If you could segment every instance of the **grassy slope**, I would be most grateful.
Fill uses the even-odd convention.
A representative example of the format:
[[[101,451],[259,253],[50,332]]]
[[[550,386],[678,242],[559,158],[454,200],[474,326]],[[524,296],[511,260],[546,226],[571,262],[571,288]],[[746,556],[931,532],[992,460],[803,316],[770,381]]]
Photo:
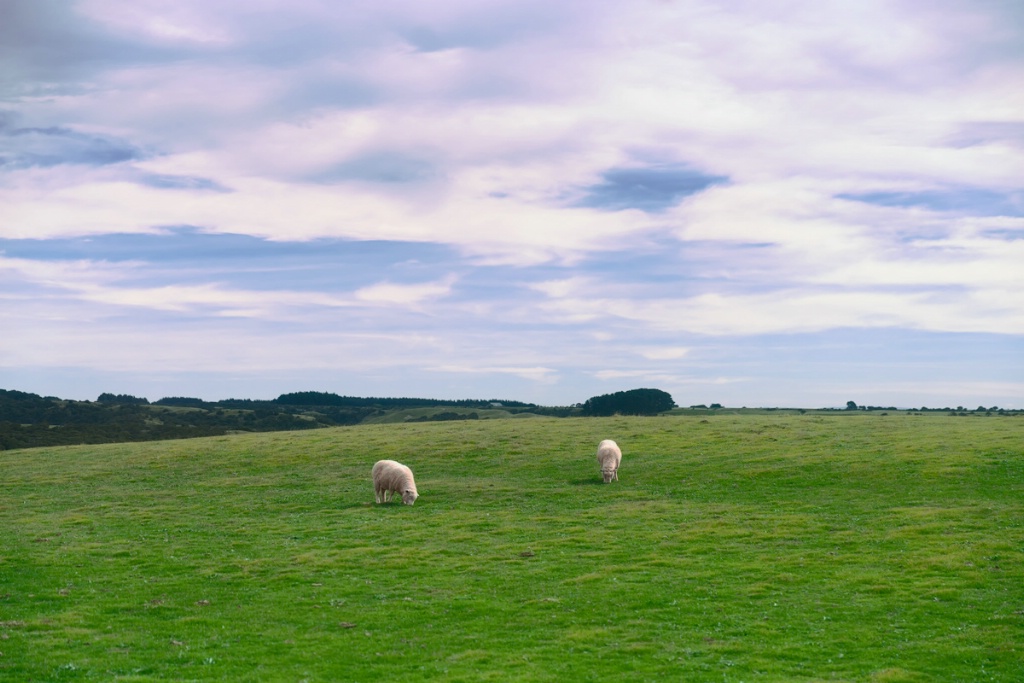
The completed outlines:
[[[459,406],[443,406],[441,407],[428,407],[391,410],[379,417],[371,417],[364,420],[363,424],[384,424],[405,423],[418,418],[427,418],[444,413],[453,413],[461,415],[477,414],[478,419],[504,419],[516,416],[509,411],[501,409],[467,408]],[[524,413],[523,416],[536,417],[533,413]]]
[[[724,415],[705,418],[532,419],[388,425],[133,444],[11,451],[0,454],[0,681],[116,680],[367,681],[396,676],[406,680],[1021,681],[1024,673],[1024,420],[896,415]],[[421,498],[414,507],[373,505],[369,468],[379,458],[396,458],[415,469]],[[625,453],[619,483],[602,485],[593,452],[605,437],[617,438]]]

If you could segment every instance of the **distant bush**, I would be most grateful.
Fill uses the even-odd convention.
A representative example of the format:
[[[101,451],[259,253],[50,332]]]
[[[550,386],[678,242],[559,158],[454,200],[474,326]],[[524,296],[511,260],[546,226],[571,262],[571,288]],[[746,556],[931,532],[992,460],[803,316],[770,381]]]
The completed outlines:
[[[112,403],[134,405],[148,405],[149,403],[148,399],[125,394],[102,393],[97,399],[97,403]]]
[[[307,392],[295,392],[280,395],[274,402],[279,404],[294,405],[317,406],[335,406],[346,405],[345,398],[333,393],[323,392],[305,391]]]
[[[197,398],[183,397],[166,397],[155,401],[153,405],[177,407],[206,407],[207,403],[201,399]]]
[[[445,411],[432,415],[406,419],[407,422],[434,422],[447,421],[470,420],[479,420],[479,415],[475,412],[467,414],[462,414],[449,411]]]

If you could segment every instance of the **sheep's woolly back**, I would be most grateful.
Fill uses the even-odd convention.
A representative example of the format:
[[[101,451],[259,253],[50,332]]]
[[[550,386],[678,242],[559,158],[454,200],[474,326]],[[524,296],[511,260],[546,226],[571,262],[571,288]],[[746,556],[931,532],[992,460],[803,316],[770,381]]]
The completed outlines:
[[[372,469],[372,475],[376,502],[380,503],[388,501],[392,493],[396,492],[400,494],[405,504],[412,505],[418,496],[413,474],[410,468],[394,460],[382,460],[375,463]]]
[[[621,462],[621,451],[616,442],[607,438],[600,443],[597,452],[597,458],[602,474],[605,483],[609,483],[613,480],[618,480],[617,474],[617,470]]]

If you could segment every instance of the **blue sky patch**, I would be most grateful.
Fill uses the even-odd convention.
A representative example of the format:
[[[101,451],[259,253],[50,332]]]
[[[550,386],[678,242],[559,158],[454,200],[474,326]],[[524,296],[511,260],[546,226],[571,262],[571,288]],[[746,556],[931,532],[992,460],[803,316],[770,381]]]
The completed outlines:
[[[922,208],[934,211],[959,213],[967,215],[988,216],[1024,216],[1024,191],[1003,192],[995,190],[972,188],[957,188],[946,190],[932,190],[916,192],[884,191],[865,193],[839,194],[839,198],[890,207]]]
[[[706,174],[685,166],[656,166],[652,167],[628,167],[609,169],[602,174],[603,182],[586,188],[586,195],[578,204],[585,207],[609,210],[638,209],[650,212],[662,211],[676,204],[686,197],[700,192],[713,185],[726,182],[728,178]]]
[[[50,167],[62,164],[77,164],[95,166],[109,165],[142,158],[143,154],[138,148],[124,141],[95,135],[91,135],[60,127],[37,127],[21,128],[5,127],[0,121],[0,165],[15,168],[40,167]]]
[[[317,180],[324,182],[347,181],[360,181],[380,183],[410,183],[429,179],[437,174],[434,164],[423,159],[408,155],[384,153],[376,153],[353,159],[317,176]]]
[[[207,178],[192,176],[161,174],[146,174],[141,177],[142,184],[159,189],[204,190],[219,192],[227,192],[231,190],[216,182]]]

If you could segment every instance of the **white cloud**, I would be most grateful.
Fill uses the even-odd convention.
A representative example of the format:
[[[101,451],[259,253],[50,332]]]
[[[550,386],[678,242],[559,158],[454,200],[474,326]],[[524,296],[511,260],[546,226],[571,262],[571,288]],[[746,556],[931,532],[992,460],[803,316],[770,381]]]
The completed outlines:
[[[65,262],[6,258],[0,255],[0,274],[45,287],[51,291],[60,291],[70,299],[94,303],[116,308],[123,307],[182,312],[208,310],[220,315],[277,319],[291,316],[297,311],[319,308],[384,307],[421,307],[425,302],[449,295],[456,278],[450,276],[435,282],[408,284],[381,282],[363,287],[349,294],[333,294],[315,291],[293,291],[278,289],[241,289],[211,282],[167,285],[141,285],[133,281],[146,274],[147,264],[135,262],[112,264],[83,261]]]
[[[540,366],[528,367],[506,366],[446,364],[427,368],[429,371],[445,373],[496,375],[513,375],[536,382],[552,382],[556,380],[558,371],[552,368]]]
[[[951,291],[940,293],[913,291],[884,291],[854,289],[784,289],[763,293],[729,295],[713,293],[677,298],[653,296],[642,299],[610,298],[606,292],[591,296],[585,291],[551,299],[540,307],[554,319],[609,321],[617,319],[641,324],[644,329],[706,335],[753,335],[815,332],[832,329],[901,327],[942,332],[985,332],[999,334],[1024,334],[1024,297],[1013,290]]]
[[[674,360],[682,358],[688,355],[691,350],[685,347],[652,347],[638,350],[639,355],[650,360]]]
[[[230,42],[230,33],[226,26],[211,24],[208,16],[197,7],[185,2],[170,4],[145,0],[81,0],[75,9],[92,20],[102,23],[132,39],[137,39],[141,36],[151,40],[173,42],[184,41],[189,43],[210,44],[225,44]]]
[[[650,220],[637,212],[607,213],[585,208],[565,209],[473,194],[449,196],[443,205],[425,211],[418,201],[400,200],[372,188],[289,183],[248,178],[232,180],[230,192],[166,190],[122,181],[93,181],[57,189],[40,189],[27,182],[15,182],[12,188],[0,188],[0,199],[7,206],[0,236],[11,238],[49,238],[119,232],[124,233],[151,232],[165,225],[199,225],[210,231],[253,235],[273,240],[307,240],[321,237],[436,242],[454,245],[489,263],[533,264],[553,260],[574,260],[587,251],[614,248],[630,234],[650,230]]]
[[[445,296],[449,294],[455,281],[455,277],[448,277],[441,281],[421,284],[409,285],[390,283],[380,283],[359,289],[355,293],[355,299],[368,303],[379,304],[387,304],[407,306],[417,306],[425,301]]]

